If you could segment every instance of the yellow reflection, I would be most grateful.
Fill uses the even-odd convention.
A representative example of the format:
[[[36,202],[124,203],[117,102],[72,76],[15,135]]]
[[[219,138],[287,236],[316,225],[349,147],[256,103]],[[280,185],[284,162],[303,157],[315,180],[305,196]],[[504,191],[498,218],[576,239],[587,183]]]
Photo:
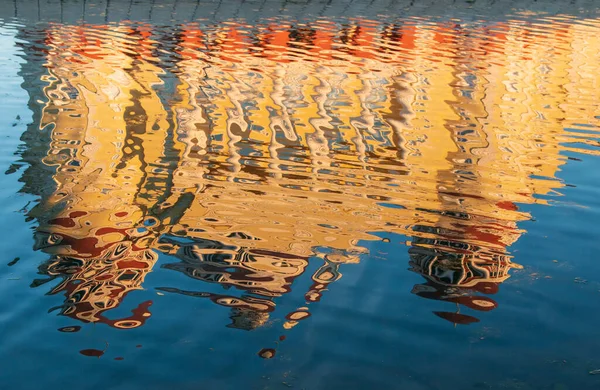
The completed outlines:
[[[439,299],[485,311],[497,306],[486,294],[494,293],[516,265],[507,249],[523,232],[516,224],[530,217],[516,205],[548,202],[535,196],[555,194],[563,184],[553,179],[565,161],[564,150],[594,153],[593,142],[565,129],[583,124],[597,126],[598,85],[595,77],[600,45],[590,24],[556,24],[561,37],[534,32],[526,25],[512,21],[490,25],[410,20],[398,25],[356,19],[343,24],[321,21],[310,27],[276,23],[255,27],[233,22],[216,26],[193,23],[173,27],[173,39],[163,39],[149,25],[85,26],[52,25],[46,29],[47,66],[40,131],[49,133],[50,140],[43,164],[52,168],[55,187],[29,214],[40,222],[36,233],[38,247],[53,256],[41,271],[64,280],[51,291],[67,295],[63,315],[124,328],[140,326],[150,315],[150,302],[141,303],[130,318],[110,320],[103,313],[119,305],[129,291],[141,288],[160,251],[178,259],[164,267],[239,292],[220,295],[165,287],[164,291],[206,298],[231,309],[232,326],[249,330],[266,324],[275,308],[274,299],[289,292],[293,281],[306,271],[310,258],[323,263],[311,277],[314,283],[305,294],[306,304],[317,302],[330,284],[340,279],[342,264],[357,263],[365,252],[360,240],[378,240],[377,232],[408,236],[411,269],[427,278],[412,291],[426,298]],[[287,330],[310,316],[307,306],[287,314],[283,327]],[[465,324],[473,319],[445,313],[440,317]]]

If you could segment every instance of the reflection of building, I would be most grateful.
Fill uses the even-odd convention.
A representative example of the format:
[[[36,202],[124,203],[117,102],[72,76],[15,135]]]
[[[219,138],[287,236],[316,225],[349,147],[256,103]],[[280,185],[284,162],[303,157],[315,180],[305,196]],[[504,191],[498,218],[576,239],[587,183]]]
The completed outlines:
[[[141,288],[145,275],[153,269],[158,251],[179,259],[164,267],[230,290],[222,295],[164,287],[165,291],[206,298],[232,309],[232,326],[250,330],[267,322],[275,308],[275,299],[289,291],[293,280],[302,277],[311,257],[322,257],[323,264],[311,277],[314,283],[305,294],[306,302],[317,302],[329,285],[341,277],[340,265],[356,262],[363,251],[358,240],[374,240],[373,232],[390,232],[410,236],[411,267],[428,280],[413,290],[419,295],[485,310],[496,306],[492,299],[471,294],[494,292],[514,265],[507,248],[519,238],[518,222],[528,218],[515,204],[541,201],[533,195],[550,193],[562,183],[550,180],[564,160],[560,153],[572,139],[564,130],[563,120],[588,122],[594,108],[585,102],[568,103],[576,92],[556,92],[548,110],[531,86],[536,79],[546,91],[557,91],[556,83],[588,86],[571,67],[591,68],[594,64],[578,57],[566,42],[549,61],[538,51],[544,37],[524,47],[526,28],[502,22],[491,26],[452,23],[422,24],[415,20],[395,25],[353,19],[346,24],[318,23],[311,27],[274,23],[257,32],[240,23],[212,25],[189,23],[174,27],[174,33],[164,38],[149,25],[123,23],[115,27],[52,25],[40,31],[23,31],[26,53],[42,53],[48,73],[34,75],[44,82],[42,99],[38,80],[26,82],[41,127],[27,130],[23,157],[30,165],[23,177],[26,191],[40,195],[41,201],[28,215],[38,221],[38,247],[53,257],[40,271],[64,280],[51,291],[67,295],[63,313],[83,320],[123,327],[138,327],[150,314],[145,303],[129,319],[108,321],[103,313],[119,304],[129,291]],[[581,27],[571,26],[563,32],[566,41],[582,47]],[[286,315],[286,329],[310,315],[305,308]],[[595,43],[585,49],[590,62],[600,47]],[[552,103],[563,111],[557,117]]]
[[[566,158],[559,153],[570,149],[563,141],[574,140],[564,129],[566,118],[571,123],[588,123],[591,119],[589,105],[584,104],[577,109],[568,104],[578,100],[564,85],[586,85],[588,79],[573,72],[569,76],[568,69],[585,69],[583,58],[590,58],[591,52],[598,53],[599,46],[593,43],[587,46],[588,53],[584,56],[574,55],[570,47],[585,36],[584,26],[552,28],[564,38],[553,44],[553,53],[548,58],[547,50],[539,36],[533,37],[527,28],[502,24],[487,28],[487,39],[446,35],[444,41],[461,60],[453,67],[451,84],[456,86],[453,99],[447,99],[458,118],[445,117],[445,125],[459,149],[448,156],[453,166],[450,171],[438,173],[438,185],[441,208],[428,211],[443,216],[435,225],[415,225],[413,229],[428,235],[414,238],[410,252],[412,269],[424,275],[429,282],[412,290],[422,296],[460,303],[478,310],[489,310],[497,304],[479,293],[492,294],[498,290],[498,285],[509,277],[509,269],[520,266],[511,262],[512,257],[506,250],[522,234],[515,223],[521,219],[516,203],[547,202],[539,196],[552,195],[560,184],[552,179]],[[548,40],[555,41],[555,36],[546,36]],[[459,31],[462,27],[455,25],[454,30]]]
[[[308,263],[307,258],[281,253],[272,252],[256,249],[246,249],[241,247],[223,244],[217,241],[205,240],[195,240],[190,243],[182,243],[175,239],[165,235],[160,241],[162,251],[169,245],[172,249],[166,252],[175,255],[182,262],[166,264],[165,268],[183,273],[189,277],[209,283],[217,283],[227,289],[232,287],[242,291],[244,295],[240,298],[217,299],[212,301],[224,306],[232,307],[233,328],[253,329],[267,321],[274,305],[273,299],[290,291],[291,282],[303,273],[305,268]],[[170,291],[186,294],[185,292],[170,290]]]
[[[217,241],[201,240],[195,240],[190,244],[181,244],[167,236],[160,239],[160,244],[169,244],[174,247],[175,255],[183,261],[179,263],[166,264],[166,268],[182,272],[193,278],[212,283],[218,283],[227,287],[234,287],[255,294],[268,297],[279,296],[289,291],[289,286],[293,278],[302,274],[307,263],[307,258],[287,254],[223,245]]]

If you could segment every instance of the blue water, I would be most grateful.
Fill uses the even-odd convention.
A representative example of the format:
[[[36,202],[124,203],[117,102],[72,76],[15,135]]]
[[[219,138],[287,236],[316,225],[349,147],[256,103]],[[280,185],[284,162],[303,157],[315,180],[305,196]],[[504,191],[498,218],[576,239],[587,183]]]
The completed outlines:
[[[0,6],[0,174],[1,253],[0,274],[0,388],[177,389],[593,389],[600,388],[598,325],[600,318],[600,281],[597,265],[600,169],[600,50],[598,10],[584,2],[558,6],[552,2],[442,5],[355,2],[344,3],[226,2],[165,1],[17,2]]]

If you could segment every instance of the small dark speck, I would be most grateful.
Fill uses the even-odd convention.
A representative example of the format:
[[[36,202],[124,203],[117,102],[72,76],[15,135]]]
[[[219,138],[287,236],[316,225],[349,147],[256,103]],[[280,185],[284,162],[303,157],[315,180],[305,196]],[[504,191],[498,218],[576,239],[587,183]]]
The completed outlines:
[[[20,120],[21,119],[20,115],[17,115],[16,118],[16,120]]]
[[[12,127],[16,127],[17,125],[16,121],[15,123],[12,124]]]
[[[8,266],[12,266],[16,264],[20,259],[20,257],[15,257],[12,261],[8,263]]]
[[[141,345],[136,345],[136,348],[140,348],[143,346]]]

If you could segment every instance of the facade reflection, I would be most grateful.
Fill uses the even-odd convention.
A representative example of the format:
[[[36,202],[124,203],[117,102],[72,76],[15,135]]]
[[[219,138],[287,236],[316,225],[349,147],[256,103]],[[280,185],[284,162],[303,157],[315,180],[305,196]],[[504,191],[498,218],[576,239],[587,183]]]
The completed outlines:
[[[150,301],[139,304],[130,317],[112,320],[104,313],[118,306],[130,291],[140,289],[161,253],[174,259],[163,267],[201,281],[196,292],[165,286],[161,291],[203,298],[230,309],[231,327],[250,330],[268,323],[279,297],[289,292],[295,279],[311,277],[313,283],[305,293],[306,304],[318,302],[328,287],[342,276],[341,269],[368,257],[360,241],[374,240],[378,231],[408,236],[410,267],[426,279],[411,290],[417,295],[487,312],[498,306],[491,297],[516,265],[508,249],[524,233],[517,225],[530,217],[516,205],[542,202],[564,184],[552,179],[565,159],[561,152],[575,149],[574,142],[587,142],[564,130],[567,125],[589,122],[595,106],[577,97],[583,88],[588,96],[597,96],[596,86],[573,69],[592,69],[600,48],[597,40],[590,43],[589,26],[577,24],[561,27],[561,38],[531,33],[527,26],[509,22],[491,24],[409,20],[385,23],[358,19],[310,24],[268,22],[252,27],[238,20],[220,24],[185,23],[168,30],[141,23],[75,26],[54,24],[20,33],[28,60],[23,69],[36,121],[25,134],[23,190],[41,197],[27,217],[37,220],[36,248],[52,256],[39,272],[59,281],[49,292],[66,296],[60,313],[85,322],[101,322],[119,328],[139,327],[151,316]],[[283,327],[289,329],[311,315],[305,306],[285,315]],[[435,314],[456,323],[473,322],[462,313]],[[228,293],[201,292],[205,283],[221,285]],[[306,274],[310,262],[322,262],[310,276]]]

